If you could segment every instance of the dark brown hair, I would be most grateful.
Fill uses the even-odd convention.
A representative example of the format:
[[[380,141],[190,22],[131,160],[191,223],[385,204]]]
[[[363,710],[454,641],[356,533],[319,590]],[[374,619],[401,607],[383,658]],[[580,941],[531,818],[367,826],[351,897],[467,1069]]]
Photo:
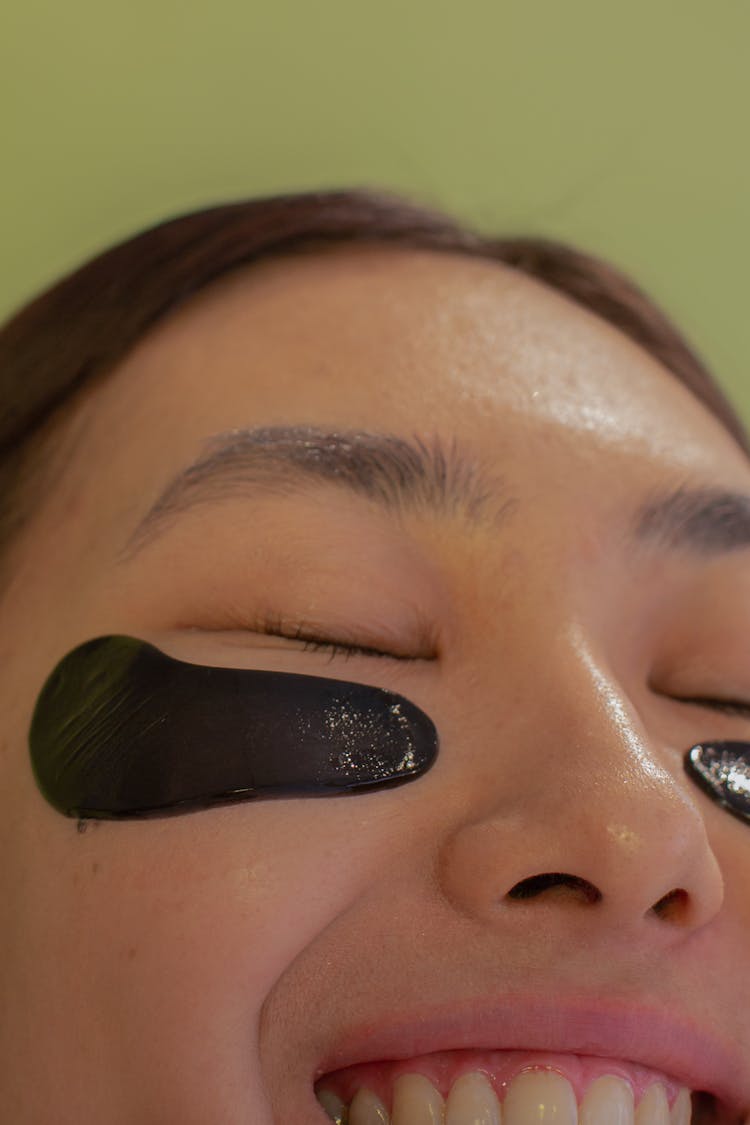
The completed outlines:
[[[714,378],[669,319],[633,282],[608,263],[559,242],[535,237],[495,237],[480,235],[446,215],[385,192],[354,190],[294,194],[225,204],[174,218],[144,231],[95,257],[19,310],[0,331],[0,553],[20,530],[48,482],[49,456],[45,438],[54,431],[61,409],[71,406],[78,391],[110,372],[143,335],[177,306],[225,273],[274,255],[311,252],[336,244],[373,242],[459,253],[505,263],[551,286],[620,329],[673,373],[722,423],[749,456],[750,442],[744,426]]]

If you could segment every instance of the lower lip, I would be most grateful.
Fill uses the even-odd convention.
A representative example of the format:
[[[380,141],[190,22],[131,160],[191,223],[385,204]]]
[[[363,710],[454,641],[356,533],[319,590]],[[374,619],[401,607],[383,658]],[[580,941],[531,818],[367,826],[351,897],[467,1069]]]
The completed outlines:
[[[332,1090],[348,1105],[359,1088],[365,1087],[377,1095],[386,1105],[390,1104],[394,1081],[403,1074],[418,1073],[429,1079],[445,1099],[455,1081],[467,1072],[482,1071],[488,1078],[501,1102],[508,1085],[519,1073],[530,1068],[553,1069],[569,1080],[579,1105],[592,1082],[605,1075],[619,1077],[628,1082],[632,1088],[636,1106],[648,1087],[657,1081],[663,1085],[671,1108],[681,1088],[677,1081],[654,1070],[621,1060],[571,1054],[514,1050],[492,1051],[458,1050],[438,1052],[413,1058],[357,1064],[321,1077],[316,1084],[318,1089]]]

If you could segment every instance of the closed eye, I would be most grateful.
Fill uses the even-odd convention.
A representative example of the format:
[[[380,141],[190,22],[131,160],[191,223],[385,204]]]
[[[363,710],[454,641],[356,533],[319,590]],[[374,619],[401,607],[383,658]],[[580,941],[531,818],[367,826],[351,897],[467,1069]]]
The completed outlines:
[[[320,636],[301,625],[288,628],[279,620],[266,619],[259,630],[265,635],[271,635],[290,640],[303,642],[301,651],[325,651],[329,653],[329,663],[337,658],[349,659],[359,656],[395,660],[403,662],[413,662],[426,657],[384,651],[373,646],[359,645]]]
[[[181,621],[178,628],[191,632],[227,634],[241,634],[244,642],[249,637],[266,637],[299,643],[290,652],[324,651],[329,653],[329,662],[336,659],[348,660],[355,657],[386,659],[400,662],[435,661],[439,659],[439,649],[428,628],[423,627],[417,640],[409,641],[407,651],[393,651],[400,647],[397,638],[384,640],[383,647],[376,647],[380,639],[375,632],[376,644],[357,644],[355,638],[360,630],[355,626],[343,628],[338,637],[323,635],[319,630],[321,626],[274,613],[266,613],[256,617],[234,610],[199,624]],[[280,652],[288,647],[274,645]],[[367,630],[362,626],[361,634]]]
[[[672,697],[678,702],[693,704],[704,707],[727,714],[737,715],[750,718],[750,703],[728,700],[721,700],[713,698],[703,697],[694,697],[690,698],[676,697]]]

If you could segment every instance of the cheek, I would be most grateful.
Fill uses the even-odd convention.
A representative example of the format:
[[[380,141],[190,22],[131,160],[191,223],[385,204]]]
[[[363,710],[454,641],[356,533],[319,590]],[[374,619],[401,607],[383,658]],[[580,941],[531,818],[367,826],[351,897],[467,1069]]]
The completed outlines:
[[[203,1022],[215,1026],[226,1019],[242,1023],[248,1036],[266,995],[289,965],[361,892],[377,862],[377,848],[362,838],[356,853],[346,844],[353,818],[341,815],[340,802],[279,801],[248,807],[206,811],[154,824],[89,824],[85,833],[68,837],[69,864],[40,895],[53,893],[52,915],[57,947],[66,946],[65,959],[97,982],[95,1004],[105,998],[121,1010],[143,1011],[170,1022],[178,1011],[189,1021],[197,1007]]]
[[[42,810],[14,842],[18,864],[8,914],[14,925],[2,933],[0,982],[7,1002],[0,1014],[0,1042],[12,1059],[27,1045],[17,1065],[27,1068],[30,1057],[54,1060],[53,1088],[104,1106],[120,1080],[130,1120],[142,1120],[139,1105],[161,1105],[166,1096],[175,1120],[194,1121],[232,1118],[237,1106],[261,1095],[260,1030],[264,1003],[291,965],[367,889],[380,858],[377,832],[365,831],[354,801],[280,801],[147,822],[91,822],[81,834],[74,823]],[[358,835],[356,849],[347,842]]]

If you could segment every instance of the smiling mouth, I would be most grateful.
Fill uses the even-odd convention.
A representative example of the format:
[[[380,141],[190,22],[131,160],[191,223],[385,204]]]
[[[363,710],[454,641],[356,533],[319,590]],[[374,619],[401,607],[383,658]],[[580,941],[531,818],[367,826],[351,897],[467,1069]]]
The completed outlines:
[[[417,1059],[373,1062],[351,1066],[322,1076],[315,1086],[316,1097],[330,1120],[339,1125],[747,1125],[750,1119],[729,1109],[708,1091],[693,1091],[667,1075],[621,1060],[534,1051],[482,1051],[461,1050],[437,1052]]]

